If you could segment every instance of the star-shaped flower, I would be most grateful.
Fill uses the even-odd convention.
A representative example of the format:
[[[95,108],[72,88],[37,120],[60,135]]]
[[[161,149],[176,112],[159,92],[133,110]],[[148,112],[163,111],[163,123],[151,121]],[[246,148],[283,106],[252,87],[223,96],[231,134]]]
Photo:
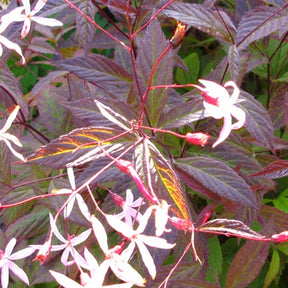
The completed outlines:
[[[143,216],[139,225],[135,231],[133,228],[124,222],[112,215],[105,215],[106,219],[110,226],[121,234],[126,238],[130,240],[131,242],[125,251],[129,255],[133,254],[136,244],[138,248],[144,263],[153,280],[156,276],[156,267],[153,259],[148,249],[145,245],[152,247],[163,249],[171,249],[176,245],[168,243],[165,239],[155,236],[145,235],[141,234],[144,232],[153,209],[147,209]]]
[[[245,112],[240,108],[234,105],[244,100],[238,100],[240,91],[236,84],[232,81],[227,82],[222,86],[212,81],[199,79],[199,81],[204,87],[192,85],[201,91],[202,95],[205,99],[203,103],[205,110],[205,116],[210,117],[217,119],[224,118],[224,124],[219,136],[216,142],[212,146],[213,148],[221,143],[228,137],[232,130],[240,129],[245,124],[246,116]],[[234,90],[231,97],[226,88],[231,86]],[[238,120],[238,121],[232,124],[232,116]]]
[[[107,260],[104,260],[99,266],[97,261],[91,253],[85,247],[84,253],[85,259],[88,264],[90,272],[90,276],[86,273],[82,272],[80,276],[81,285],[64,275],[60,273],[50,270],[51,275],[54,277],[59,284],[66,288],[79,288],[83,287],[90,288],[103,288],[101,287],[110,288],[128,288],[132,287],[135,283],[126,283],[104,286],[103,285],[104,279],[109,267]]]
[[[51,250],[52,251],[59,251],[64,249],[64,250],[61,257],[61,261],[65,266],[69,266],[71,265],[76,261],[78,261],[78,263],[82,263],[82,266],[85,267],[86,262],[83,258],[77,251],[74,247],[85,241],[86,241],[90,234],[92,229],[89,229],[74,237],[69,235],[67,240],[61,235],[56,225],[52,215],[50,214],[49,213],[50,219],[50,225],[54,234],[63,244],[57,245],[52,245]],[[73,259],[74,260],[68,260],[70,253]]]
[[[12,238],[7,245],[4,253],[1,249],[0,252],[0,260],[1,278],[1,282],[2,288],[7,288],[9,283],[9,270],[10,270],[20,279],[28,285],[29,285],[29,281],[27,276],[25,272],[13,262],[11,261],[25,258],[31,255],[35,250],[35,248],[31,247],[29,247],[12,254],[12,250],[13,250],[16,244],[16,239]]]
[[[125,200],[120,196],[117,194],[113,193],[111,196],[115,203],[123,209],[123,211],[115,216],[120,219],[124,218],[126,223],[132,227],[133,221],[134,218],[137,222],[140,222],[142,216],[139,211],[138,211],[134,208],[140,207],[144,202],[143,203],[143,198],[141,197],[134,201],[134,198],[131,190],[127,188],[126,193],[126,200]]]
[[[39,24],[46,26],[54,27],[57,26],[61,26],[64,24],[63,23],[55,19],[36,16],[34,15],[37,13],[42,9],[45,4],[46,4],[47,0],[38,0],[33,9],[31,10],[30,0],[22,0],[23,6],[15,8],[10,12],[1,17],[1,24],[4,28],[8,27],[11,23],[24,21],[24,24],[21,33],[21,38],[23,38],[29,33],[31,25],[31,21],[34,21]]]
[[[20,108],[21,107],[17,105],[9,116],[4,125],[0,131],[0,141],[3,140],[13,154],[18,158],[25,162],[26,160],[23,156],[23,155],[19,153],[12,147],[11,142],[18,146],[18,147],[22,147],[22,145],[18,138],[15,136],[9,133],[7,133],[7,130],[11,127],[12,123],[15,119]],[[0,41],[1,43],[1,39],[0,37]]]

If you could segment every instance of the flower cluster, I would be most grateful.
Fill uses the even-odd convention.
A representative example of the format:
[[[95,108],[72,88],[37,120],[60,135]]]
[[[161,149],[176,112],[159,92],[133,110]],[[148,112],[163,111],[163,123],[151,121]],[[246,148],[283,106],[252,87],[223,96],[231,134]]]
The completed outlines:
[[[63,26],[62,22],[55,19],[35,16],[43,7],[47,1],[45,0],[38,0],[32,10],[31,9],[30,0],[22,0],[23,6],[18,7],[6,14],[1,17],[0,34],[4,32],[9,25],[15,22],[23,22],[23,27],[21,33],[21,39],[27,36],[30,30],[31,26],[31,22],[33,21],[39,24],[52,27],[59,26]],[[22,58],[22,64],[26,63],[25,62],[25,58],[19,45],[9,40],[1,34],[0,37],[0,56],[2,55],[3,51],[2,45],[6,46],[9,49],[15,50]]]

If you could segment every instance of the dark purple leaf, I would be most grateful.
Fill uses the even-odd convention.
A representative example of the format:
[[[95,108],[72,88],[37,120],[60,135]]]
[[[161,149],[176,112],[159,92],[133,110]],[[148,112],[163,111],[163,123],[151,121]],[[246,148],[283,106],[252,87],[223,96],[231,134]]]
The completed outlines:
[[[229,17],[224,11],[220,11],[221,18],[217,12],[202,5],[198,4],[191,4],[178,2],[174,2],[166,8],[163,12],[166,15],[193,27],[211,35],[217,39],[230,43],[232,42],[230,35],[227,30],[227,26],[232,34],[235,30],[233,23]],[[221,20],[224,19],[225,23]]]
[[[124,130],[118,130],[106,127],[88,127],[86,128],[82,128],[76,129],[65,135],[63,135],[44,146],[38,149],[35,153],[28,157],[28,161],[38,164],[44,164],[50,167],[63,168],[68,164],[71,166],[81,165],[96,159],[101,158],[106,156],[99,145],[99,141],[107,153],[112,153],[122,151],[127,145],[131,145],[130,141],[136,140],[132,135],[122,135],[121,138],[117,139],[116,143],[112,144],[109,139],[116,136]]]
[[[238,27],[236,39],[236,44],[239,50],[244,48],[254,41],[261,39],[270,34],[277,31],[287,23],[288,17],[287,13],[283,13],[280,9],[273,7],[264,6],[260,6],[253,9],[248,12],[242,17]]]
[[[127,82],[132,82],[132,77],[124,68],[114,61],[108,58],[97,54],[93,54],[86,57],[77,57],[70,59],[58,62],[57,64],[64,69],[71,73],[75,74],[80,78],[88,81],[92,83],[96,83],[101,86],[106,85],[111,85],[116,86],[127,85]]]
[[[139,48],[136,63],[138,81],[140,86],[140,91],[138,91],[136,83],[134,88],[138,93],[138,99],[142,99],[143,95],[147,92],[150,77],[152,76],[151,86],[171,84],[173,75],[174,53],[170,48],[161,60],[159,58],[166,48],[169,47],[169,43],[164,34],[158,21],[154,20],[147,28],[142,38],[138,42],[138,46]],[[169,95],[167,89],[160,89],[150,90],[145,105],[145,107],[149,115],[150,121],[153,126],[157,126],[159,119],[168,99]],[[154,65],[157,65],[155,72],[151,75]],[[158,59],[161,61],[157,64]]]
[[[144,181],[148,187],[151,192],[151,190],[155,193],[159,200],[165,200],[168,204],[172,206],[172,210],[178,217],[186,219],[190,219],[189,211],[187,207],[186,199],[182,190],[181,185],[176,173],[172,167],[169,162],[150,141],[145,139],[135,150],[135,168]]]
[[[245,126],[251,135],[253,137],[260,143],[265,147],[271,149],[269,150],[274,151],[274,143],[273,139],[274,135],[274,130],[272,122],[270,117],[268,113],[260,103],[251,95],[245,91],[241,91],[240,95],[247,99],[237,105],[243,107],[246,113],[246,121]]]
[[[280,160],[270,164],[266,167],[258,172],[251,175],[249,176],[259,176],[262,178],[275,179],[284,177],[288,175],[288,160]]]
[[[225,163],[217,160],[206,157],[191,157],[189,158],[178,159],[175,163],[176,167],[178,171],[189,179],[190,177],[191,182],[195,181],[204,187],[208,189],[221,197],[237,202],[242,205],[246,205],[254,207],[257,207],[255,195],[246,182],[233,170]],[[187,185],[189,186],[189,182]]]
[[[287,123],[288,123],[288,94],[286,93],[288,86],[286,83],[282,85],[277,90],[274,97],[272,99],[269,106],[269,113],[272,119],[273,123],[274,129],[279,129]]]
[[[208,233],[218,234],[222,234],[227,236],[228,237],[234,236],[248,239],[260,241],[262,240],[269,239],[262,235],[252,230],[246,225],[242,222],[238,220],[224,219],[216,219],[209,221],[197,228],[197,231]]]
[[[83,47],[85,51],[85,55],[87,55],[89,50],[90,44],[92,42],[95,31],[96,30],[94,25],[81,15],[81,14],[77,13],[76,16],[76,26],[80,39],[80,45]],[[93,5],[91,1],[86,0],[81,2],[78,8],[81,11],[91,19],[94,20],[95,10],[95,8],[94,3]]]
[[[236,83],[240,82],[239,81],[239,71],[241,67],[240,62],[240,57],[239,52],[236,46],[237,45],[232,45],[229,47],[228,58],[229,66],[230,78]]]
[[[192,99],[189,101],[174,106],[166,112],[162,114],[159,122],[159,126],[163,128],[168,129],[178,128],[185,125],[189,124],[195,121],[200,120],[203,116],[204,118],[203,107],[203,101],[202,97],[197,97],[197,99]]]

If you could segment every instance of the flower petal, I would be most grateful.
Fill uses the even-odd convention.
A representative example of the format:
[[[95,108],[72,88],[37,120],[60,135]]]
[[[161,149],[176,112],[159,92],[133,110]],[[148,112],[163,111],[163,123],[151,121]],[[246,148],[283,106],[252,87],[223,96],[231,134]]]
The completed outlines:
[[[12,238],[8,243],[6,246],[5,251],[5,256],[8,257],[9,257],[13,250],[15,246],[17,241],[16,238]]]
[[[9,283],[9,270],[8,265],[6,262],[1,268],[1,282],[2,288],[7,288]]]
[[[50,273],[56,280],[60,285],[66,288],[82,288],[84,287],[66,276],[60,273],[50,270],[49,271]]]
[[[214,148],[221,143],[228,137],[231,132],[232,126],[232,118],[230,114],[228,112],[224,117],[224,124],[220,132],[219,136],[217,140],[212,146],[212,148]]]
[[[28,285],[29,285],[29,280],[25,272],[19,267],[14,263],[9,261],[8,266],[11,271],[20,279],[25,283]]]
[[[234,105],[230,111],[231,115],[237,119],[239,121],[235,123],[234,123],[231,128],[232,130],[236,130],[242,128],[244,126],[246,119],[246,113],[240,108],[235,106]]]
[[[39,24],[46,26],[55,27],[59,26],[63,26],[63,23],[58,20],[51,18],[47,18],[35,16],[31,17],[31,20],[37,22]]]
[[[1,43],[9,49],[15,50],[22,58],[22,64],[26,63],[25,62],[25,58],[22,53],[22,51],[19,45],[11,41],[4,37],[5,36],[0,35],[0,43]]]

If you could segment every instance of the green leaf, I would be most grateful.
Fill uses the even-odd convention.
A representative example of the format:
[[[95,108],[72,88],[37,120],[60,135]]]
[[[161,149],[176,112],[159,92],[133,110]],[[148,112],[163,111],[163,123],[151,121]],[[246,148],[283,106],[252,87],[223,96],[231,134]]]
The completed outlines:
[[[229,200],[237,202],[245,206],[257,207],[255,195],[248,184],[232,169],[225,163],[217,160],[206,157],[187,157],[189,158],[178,159],[175,163],[176,168],[184,182],[193,189],[193,185],[197,184],[209,190],[206,195],[211,198],[211,193],[218,196],[218,201],[223,197]],[[205,192],[204,188],[199,192],[201,193]]]
[[[215,277],[220,276],[222,272],[222,267],[223,263],[222,254],[220,243],[218,238],[216,237],[212,237],[214,238],[209,238],[208,241],[209,257],[208,262],[211,268],[211,269],[207,270],[207,273],[206,280],[210,282],[214,282],[215,281]],[[211,271],[212,269],[213,273]]]
[[[177,83],[182,84],[196,83],[197,81],[200,69],[200,62],[198,54],[194,52],[190,54],[185,58],[183,60],[188,69],[188,71],[184,71],[184,70],[177,67],[176,71],[176,75],[175,75]]]
[[[264,288],[269,287],[269,286],[276,277],[279,272],[280,268],[280,259],[278,251],[275,249],[273,249],[273,251],[271,261],[269,267],[269,269],[266,275],[264,283]]]

